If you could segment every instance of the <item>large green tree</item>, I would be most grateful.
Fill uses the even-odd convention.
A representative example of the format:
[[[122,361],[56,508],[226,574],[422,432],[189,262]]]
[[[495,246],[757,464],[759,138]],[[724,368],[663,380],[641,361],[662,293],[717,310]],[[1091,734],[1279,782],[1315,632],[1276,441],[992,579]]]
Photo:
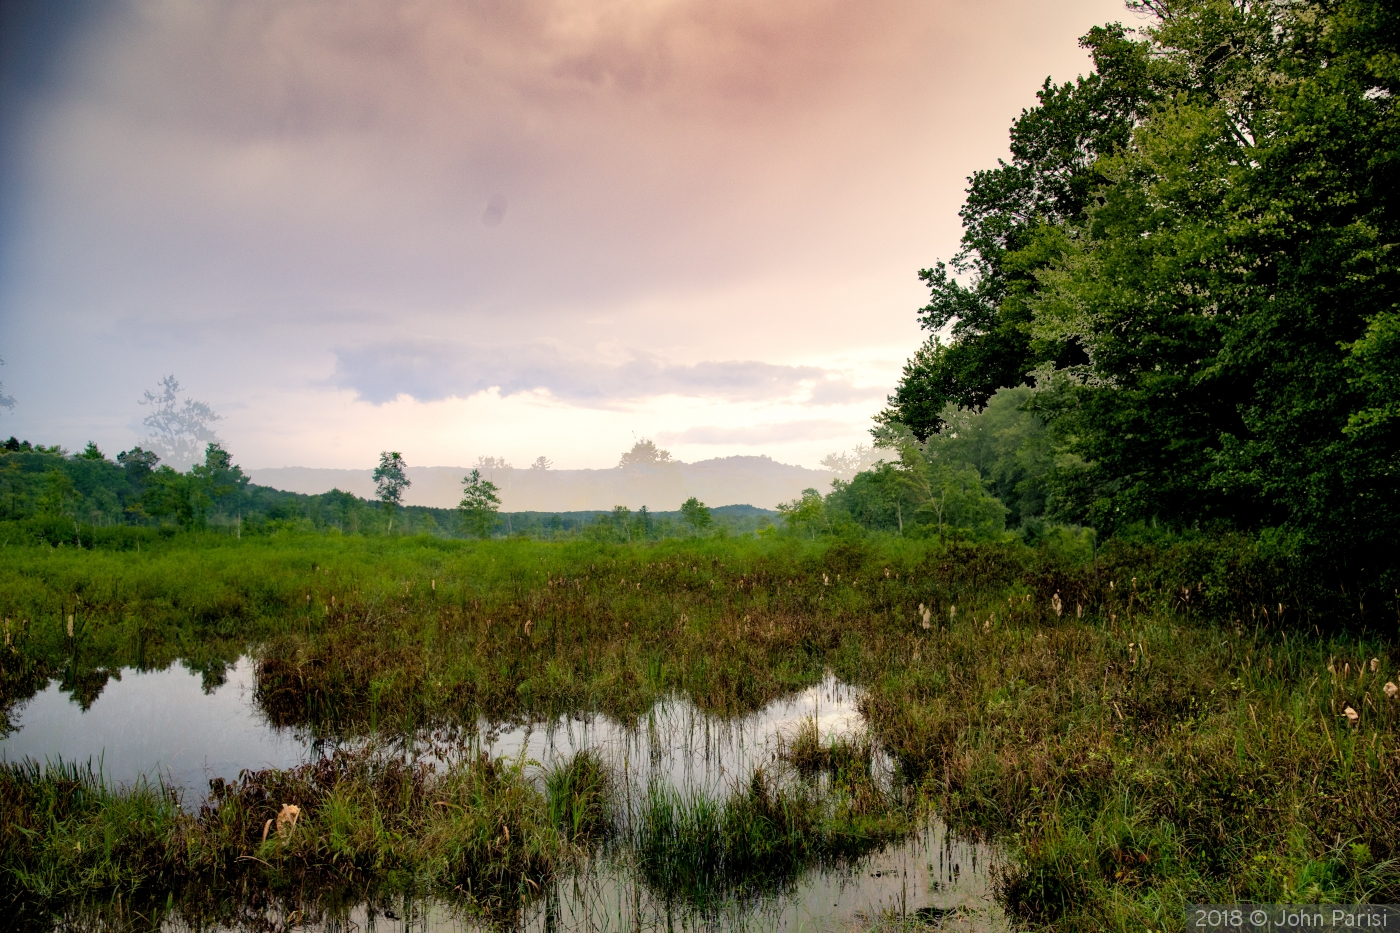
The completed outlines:
[[[926,327],[947,339],[917,353],[882,418],[924,438],[942,428],[945,402],[978,409],[1001,387],[1027,383],[1037,390],[1031,401],[1080,468],[1061,478],[1084,519],[1104,527],[1140,520],[1278,530],[1326,564],[1393,570],[1397,501],[1397,220],[1400,156],[1400,18],[1381,0],[1290,2],[1255,0],[1157,0],[1134,5],[1153,17],[1138,36],[1115,26],[1094,30],[1083,40],[1095,57],[1093,76],[1042,90],[1038,106],[1022,114],[1012,129],[1012,161],[974,176],[963,212],[965,235],[952,275],[942,264],[922,273],[933,298],[922,314]]]
[[[712,522],[711,510],[696,497],[691,496],[681,506],[682,519],[689,524],[695,532],[699,533],[709,526]]]

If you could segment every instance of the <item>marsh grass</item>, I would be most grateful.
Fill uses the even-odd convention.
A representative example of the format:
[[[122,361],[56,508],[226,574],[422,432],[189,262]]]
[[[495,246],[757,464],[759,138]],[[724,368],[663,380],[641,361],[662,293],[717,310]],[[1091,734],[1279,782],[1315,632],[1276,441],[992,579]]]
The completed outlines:
[[[561,873],[588,862],[609,839],[628,843],[617,850],[642,868],[641,879],[666,900],[682,897],[690,906],[711,910],[789,886],[799,871],[816,863],[854,858],[909,831],[903,815],[887,808],[873,814],[839,793],[798,782],[781,785],[763,768],[724,799],[652,785],[635,828],[628,829],[615,775],[595,750],[583,750],[531,779],[525,761],[475,755],[436,770],[370,745],[290,769],[245,772],[235,781],[212,780],[208,800],[195,811],[182,806],[178,792],[145,781],[113,790],[90,768],[64,763],[0,763],[0,841],[5,847],[0,893],[19,929],[47,929],[61,913],[102,917],[108,929],[131,925],[134,917],[179,917],[195,924],[250,922],[259,911],[302,917],[342,915],[357,902],[386,903],[396,896],[431,897],[490,923],[509,923]]]
[[[599,842],[611,834],[616,816],[616,779],[596,749],[585,749],[545,771],[544,784],[550,819],[568,842],[586,845]]]
[[[806,782],[786,780],[762,767],[723,797],[661,784],[649,784],[634,840],[644,879],[665,897],[679,897],[703,906],[734,898],[752,897],[788,887],[801,871],[812,866],[850,860],[911,831],[909,816],[885,796],[867,795],[857,802],[845,789],[824,790]]]
[[[874,746],[869,736],[837,734],[830,736],[826,742],[822,742],[815,717],[803,721],[781,749],[781,756],[801,775],[808,778],[823,774],[841,786],[857,787],[873,782]]]
[[[253,889],[294,899],[308,886],[335,900],[359,900],[367,891],[419,890],[463,902],[487,916],[508,913],[540,890],[569,853],[567,843],[551,821],[546,799],[523,774],[523,763],[480,757],[438,771],[366,748],[338,753],[295,769],[246,772],[235,782],[212,781],[208,800],[196,813],[183,808],[175,791],[145,782],[112,790],[91,769],[69,764],[0,763],[0,832],[5,850],[0,893],[16,918],[40,929],[55,906],[85,902],[97,906],[167,894],[170,899],[218,901]],[[278,816],[289,803],[300,810],[299,819],[278,827]]]
[[[894,781],[956,828],[1002,840],[1014,856],[1000,883],[1006,904],[1033,926],[1070,931],[1175,926],[1186,901],[1316,901],[1399,900],[1400,701],[1384,690],[1397,676],[1395,607],[1320,596],[1267,554],[1243,539],[1203,538],[1157,546],[1111,543],[1091,560],[1046,549],[871,540],[805,544],[790,539],[668,542],[653,546],[310,538],[195,547],[172,540],[150,554],[17,550],[0,572],[0,612],[25,631],[0,658],[0,685],[19,693],[49,676],[167,663],[178,656],[211,673],[253,645],[258,665],[258,702],[273,720],[339,736],[387,735],[428,725],[604,712],[628,720],[676,691],[719,716],[739,716],[832,673],[864,688],[869,741],[894,763]],[[649,800],[640,847],[654,866],[675,866],[731,889],[780,882],[786,870],[874,840],[891,811],[867,780],[871,750],[798,737],[788,750],[795,779],[744,785],[723,797]],[[83,791],[72,800],[99,800],[74,825],[23,823],[5,869],[8,892],[101,891],[165,884],[179,866],[216,864],[229,875],[291,886],[316,872],[408,872],[409,852],[448,820],[375,795],[368,776],[308,811],[285,846],[305,855],[269,858],[258,876],[238,858],[275,810],[240,821],[240,846],[217,847],[152,817],[136,840],[181,854],[152,875],[125,854],[108,870],[61,846],[71,832],[96,833],[112,800]],[[533,842],[495,849],[494,823],[479,818],[467,845],[424,876],[506,902],[536,871],[593,823],[588,797],[575,798],[558,789],[488,793],[473,813],[508,800]],[[63,620],[75,612],[84,624],[81,645],[67,639]],[[146,788],[142,813],[165,807],[159,788]],[[462,787],[486,788],[481,776],[461,776]]]

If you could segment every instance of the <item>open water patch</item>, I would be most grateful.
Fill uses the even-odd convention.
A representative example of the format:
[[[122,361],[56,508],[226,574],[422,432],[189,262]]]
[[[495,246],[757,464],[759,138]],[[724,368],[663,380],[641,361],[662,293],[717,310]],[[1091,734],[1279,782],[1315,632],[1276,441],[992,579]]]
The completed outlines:
[[[90,762],[108,784],[127,786],[141,779],[162,781],[168,786],[182,789],[193,803],[203,800],[211,778],[235,779],[242,770],[297,767],[322,753],[319,744],[298,731],[272,728],[253,702],[254,664],[245,656],[228,669],[222,684],[206,686],[205,677],[176,663],[162,670],[125,669],[108,680],[98,696],[84,700],[62,689],[57,679],[24,703],[11,715],[15,730],[0,742],[0,760]]]
[[[706,909],[662,896],[641,881],[625,860],[603,858],[567,873],[547,886],[542,894],[513,917],[481,920],[448,903],[404,898],[375,909],[362,905],[332,917],[311,917],[299,910],[262,912],[237,926],[217,928],[170,919],[163,928],[174,933],[237,933],[298,928],[316,933],[360,933],[367,930],[418,933],[677,933],[913,933],[932,930],[977,933],[1007,933],[1016,928],[993,898],[993,868],[999,853],[992,847],[953,836],[935,819],[908,839],[838,868],[821,868],[806,872],[787,889],[760,897],[718,903]]]
[[[500,728],[484,724],[474,741],[492,757],[523,758],[531,767],[543,770],[566,761],[583,751],[596,751],[618,777],[628,816],[634,814],[650,787],[661,783],[685,794],[721,795],[748,779],[757,768],[774,764],[782,746],[806,723],[815,724],[822,739],[855,736],[866,729],[858,705],[864,690],[843,683],[830,674],[822,682],[774,701],[761,710],[747,716],[727,719],[705,712],[684,696],[674,695],[661,700],[635,722],[624,724],[603,715],[561,717],[553,721]],[[879,755],[875,766],[888,776],[889,762]]]
[[[110,678],[96,697],[77,697],[55,680],[13,712],[14,731],[0,742],[0,760],[92,762],[109,784],[128,785],[140,779],[160,779],[198,803],[212,778],[235,779],[241,771],[296,767],[353,742],[314,738],[307,729],[275,727],[255,704],[255,662],[244,656],[228,668],[221,684],[209,685],[202,674],[175,663],[162,670],[123,669]],[[471,731],[447,730],[410,736],[382,736],[383,744],[411,758],[454,758],[464,754],[525,759],[537,773],[589,748],[600,752],[628,789],[661,780],[685,792],[720,792],[774,758],[780,743],[805,722],[814,722],[823,737],[854,734],[865,728],[857,706],[863,691],[829,676],[822,682],[775,701],[750,716],[727,719],[707,713],[682,696],[666,697],[634,722],[620,722],[600,714],[563,716],[551,721],[503,726],[483,721]]]
[[[669,696],[633,722],[620,722],[600,714],[565,716],[544,722],[504,725],[477,723],[471,729],[375,739],[380,752],[434,763],[484,753],[521,762],[542,785],[546,772],[587,750],[601,758],[615,779],[615,837],[591,857],[557,876],[507,924],[525,931],[760,930],[811,931],[909,929],[923,919],[939,929],[1001,930],[1009,928],[992,895],[996,849],[953,836],[935,819],[895,842],[838,863],[813,864],[779,884],[699,903],[659,888],[641,869],[635,843],[643,809],[657,787],[718,800],[744,787],[759,768],[777,770],[783,750],[801,728],[814,729],[822,742],[866,737],[859,706],[863,691],[828,675],[822,682],[783,697],[749,716],[726,719],[703,711],[684,696]],[[91,762],[110,785],[156,778],[181,790],[187,807],[204,801],[211,778],[234,779],[244,770],[289,769],[330,753],[336,746],[304,730],[275,727],[256,705],[254,662],[241,657],[217,683],[179,664],[160,670],[124,670],[112,676],[95,696],[66,692],[56,680],[14,712],[15,730],[0,742],[0,760]],[[500,917],[487,926],[445,903],[404,901],[390,915],[363,905],[322,924],[326,930],[381,929],[435,931],[499,928]],[[889,789],[894,769],[876,745],[869,764],[873,779]],[[318,927],[303,915],[287,916],[274,924]],[[166,917],[165,928],[181,929],[179,917]]]

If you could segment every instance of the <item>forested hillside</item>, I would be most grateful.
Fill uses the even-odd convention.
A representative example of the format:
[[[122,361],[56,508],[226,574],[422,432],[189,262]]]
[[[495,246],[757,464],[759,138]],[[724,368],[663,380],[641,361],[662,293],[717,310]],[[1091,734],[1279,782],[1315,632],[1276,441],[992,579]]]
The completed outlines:
[[[339,489],[311,496],[252,484],[219,444],[209,445],[204,462],[183,473],[160,463],[155,455],[137,446],[110,459],[92,444],[79,455],[13,438],[0,447],[0,542],[43,541],[56,545],[136,547],[143,538],[182,531],[211,530],[239,536],[301,531],[380,535],[390,533],[389,512],[382,504]],[[490,535],[524,535],[546,539],[578,537],[620,542],[690,535],[700,531],[750,532],[770,525],[775,512],[746,505],[731,505],[705,510],[706,521],[696,523],[678,511],[652,511],[647,508],[503,513],[495,516]],[[456,509],[402,506],[394,508],[393,533],[461,537],[468,534]]]

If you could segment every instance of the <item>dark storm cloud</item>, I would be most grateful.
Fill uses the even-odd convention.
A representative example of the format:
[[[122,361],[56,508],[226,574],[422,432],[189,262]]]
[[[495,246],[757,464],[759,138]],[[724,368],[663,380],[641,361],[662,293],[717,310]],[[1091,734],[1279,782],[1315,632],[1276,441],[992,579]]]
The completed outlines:
[[[173,370],[230,412],[230,440],[261,462],[360,461],[376,451],[367,420],[450,451],[467,432],[348,401],[343,386],[369,401],[458,398],[495,386],[515,400],[440,406],[482,430],[483,418],[497,418],[500,437],[570,434],[582,450],[656,396],[657,420],[678,431],[692,424],[780,422],[802,403],[862,434],[883,393],[853,384],[897,379],[898,361],[921,340],[914,311],[924,300],[914,271],[955,250],[964,178],[1005,153],[1006,127],[1048,73],[1071,78],[1087,64],[1074,36],[1123,12],[1118,0],[337,0],[0,0],[0,345],[6,393],[21,400],[5,429],[80,445],[90,436],[119,449],[141,425],[132,400],[159,375]],[[520,398],[545,389],[558,405]]]
[[[671,364],[648,358],[636,358],[616,364],[572,357],[544,344],[502,347],[474,346],[442,341],[414,341],[377,344],[338,352],[334,381],[338,387],[352,389],[363,399],[378,404],[393,401],[402,394],[423,401],[466,397],[495,387],[503,395],[540,390],[576,404],[597,405],[663,395],[720,398],[728,400],[767,400],[794,395],[806,384],[823,379],[827,372],[820,367],[780,365],[754,361],[709,361],[692,364]]]

